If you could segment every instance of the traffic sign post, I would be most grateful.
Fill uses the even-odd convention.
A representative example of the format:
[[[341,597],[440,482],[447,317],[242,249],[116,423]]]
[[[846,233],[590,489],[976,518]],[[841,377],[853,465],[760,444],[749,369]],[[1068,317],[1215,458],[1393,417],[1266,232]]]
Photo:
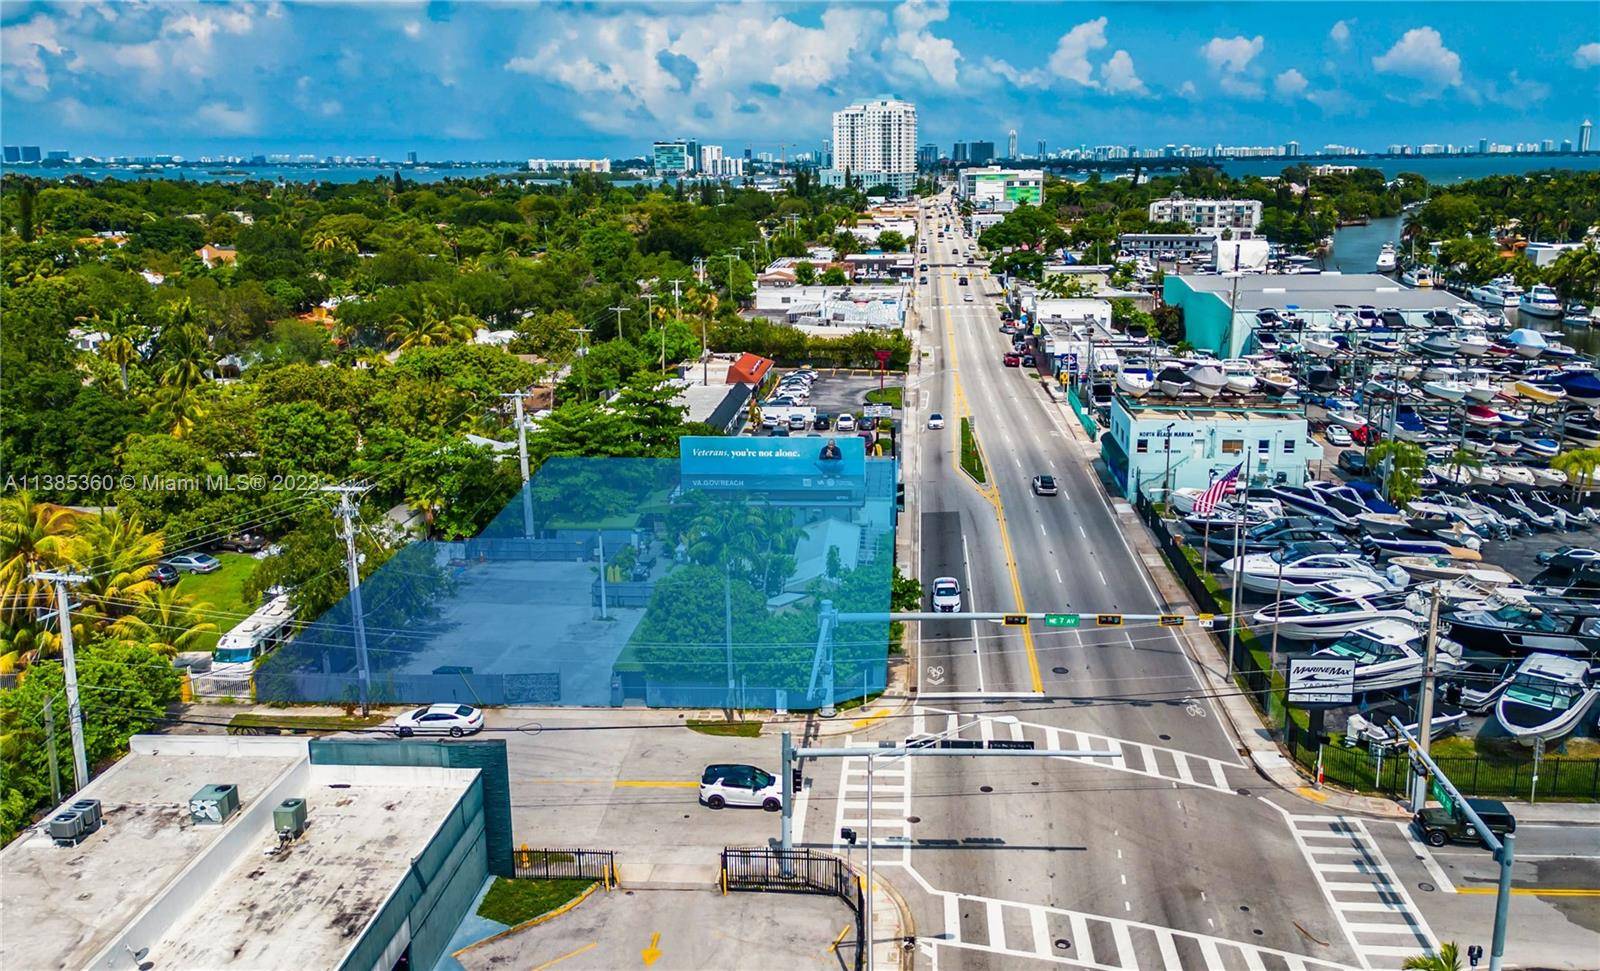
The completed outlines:
[[[1046,627],[1077,628],[1081,625],[1081,614],[1046,614],[1044,619]]]

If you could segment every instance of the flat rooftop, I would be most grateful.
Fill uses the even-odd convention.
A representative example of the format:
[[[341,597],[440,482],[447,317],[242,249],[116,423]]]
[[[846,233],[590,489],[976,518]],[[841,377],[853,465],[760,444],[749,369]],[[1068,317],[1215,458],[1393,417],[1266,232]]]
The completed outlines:
[[[1117,399],[1133,419],[1152,419],[1202,421],[1280,421],[1305,420],[1304,409],[1277,405],[1264,399],[1260,401],[1243,401],[1225,406],[1197,401],[1193,402],[1167,399],[1149,402],[1118,393]]]
[[[1247,274],[1238,278],[1237,310],[1252,312],[1267,308],[1284,309],[1292,304],[1303,310],[1330,310],[1337,305],[1370,305],[1380,309],[1423,310],[1454,307],[1465,299],[1442,290],[1407,287],[1390,278],[1376,274]],[[1226,302],[1233,292],[1234,278],[1220,274],[1186,274],[1178,277],[1195,292],[1213,293]]]
[[[25,834],[0,851],[0,965],[9,968],[82,968],[131,933],[157,968],[337,967],[474,779],[477,770],[374,766],[310,765],[306,740],[215,736],[135,736],[130,754],[94,780],[78,797],[101,799],[105,825],[74,848],[57,847],[40,828]],[[193,824],[188,814],[188,799],[212,782],[237,784],[242,808],[222,825]],[[271,807],[292,794],[308,800],[308,830],[282,852],[271,826]]]

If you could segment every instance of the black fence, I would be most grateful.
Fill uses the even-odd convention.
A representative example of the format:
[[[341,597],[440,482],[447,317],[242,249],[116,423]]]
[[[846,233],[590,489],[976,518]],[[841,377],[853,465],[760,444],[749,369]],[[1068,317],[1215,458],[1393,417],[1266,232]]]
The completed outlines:
[[[570,878],[599,880],[605,882],[608,888],[616,884],[615,851],[565,848],[549,849],[523,849],[513,850],[515,877],[522,879],[555,879]]]
[[[730,848],[723,849],[721,856],[721,878],[724,891],[788,892],[835,895],[843,900],[853,913],[855,925],[855,949],[854,966],[858,971],[863,967],[870,942],[865,924],[865,902],[862,884],[846,861],[834,855],[805,849],[787,851],[767,848]]]

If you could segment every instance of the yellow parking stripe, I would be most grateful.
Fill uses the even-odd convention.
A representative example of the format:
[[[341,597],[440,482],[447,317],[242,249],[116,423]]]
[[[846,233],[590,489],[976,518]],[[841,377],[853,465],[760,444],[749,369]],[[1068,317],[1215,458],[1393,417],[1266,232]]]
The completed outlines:
[[[857,728],[864,728],[869,726],[875,721],[889,715],[889,709],[885,708],[880,708],[872,711],[865,717],[852,721],[852,727]]]
[[[614,787],[625,788],[697,788],[699,783],[694,781],[678,780],[618,780],[614,782]]]

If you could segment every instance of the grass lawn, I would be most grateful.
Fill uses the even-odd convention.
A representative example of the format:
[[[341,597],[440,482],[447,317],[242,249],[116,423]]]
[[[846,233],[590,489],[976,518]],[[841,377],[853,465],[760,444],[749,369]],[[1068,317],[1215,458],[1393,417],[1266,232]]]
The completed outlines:
[[[987,481],[982,459],[977,445],[975,433],[970,418],[962,417],[960,428],[960,467],[978,483],[983,484]]]
[[[515,879],[497,877],[477,910],[478,915],[512,927],[554,910],[581,894],[597,881],[585,878],[567,878],[547,880]]]
[[[887,404],[898,410],[903,408],[903,388],[896,386],[879,389],[874,389],[868,392],[865,397],[866,402],[874,404]]]
[[[686,722],[688,729],[708,735],[724,737],[738,737],[751,738],[758,737],[763,723],[759,720],[738,721],[734,722],[690,719]]]
[[[300,715],[273,713],[239,713],[229,720],[228,730],[230,734],[250,734],[253,729],[276,727],[286,731],[342,731],[370,727],[383,724],[387,720],[385,715],[374,714],[366,717],[335,715]]]
[[[216,554],[222,565],[220,569],[210,574],[184,573],[176,586],[179,592],[191,596],[208,611],[207,618],[217,625],[218,631],[200,638],[194,649],[211,651],[222,634],[252,613],[257,605],[245,601],[242,591],[243,584],[252,572],[258,561],[248,554],[223,552]]]

